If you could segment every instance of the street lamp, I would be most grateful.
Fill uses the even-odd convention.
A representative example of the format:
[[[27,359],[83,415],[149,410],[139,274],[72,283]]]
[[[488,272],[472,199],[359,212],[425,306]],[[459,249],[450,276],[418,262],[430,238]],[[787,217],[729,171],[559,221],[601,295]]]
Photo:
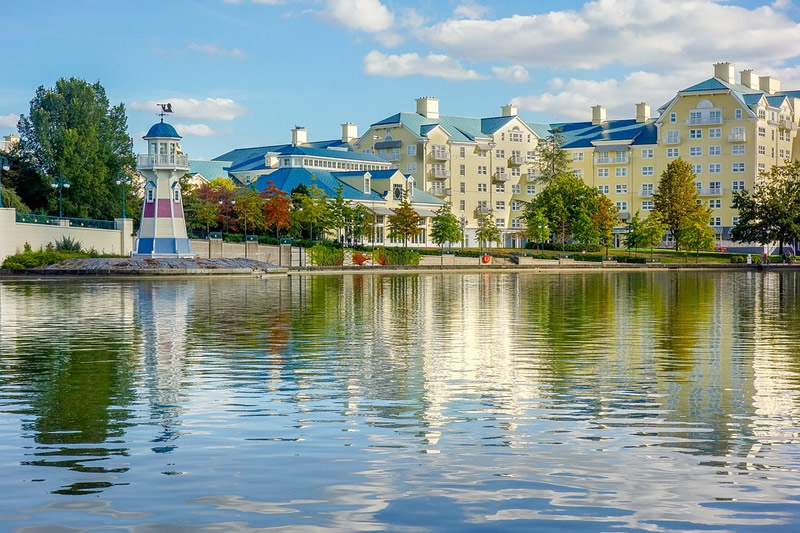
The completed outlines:
[[[63,218],[62,199],[62,193],[64,188],[70,188],[70,183],[64,176],[60,175],[57,177],[57,181],[53,181],[51,184],[51,188],[58,189],[59,197],[59,218]]]
[[[8,171],[10,167],[9,168],[9,163],[7,158],[3,156],[0,156],[0,208],[4,207],[2,206],[2,170]]]
[[[120,172],[116,180],[116,184],[122,186],[122,218],[125,219],[126,217],[126,202],[125,189],[125,185],[128,180],[124,172]]]

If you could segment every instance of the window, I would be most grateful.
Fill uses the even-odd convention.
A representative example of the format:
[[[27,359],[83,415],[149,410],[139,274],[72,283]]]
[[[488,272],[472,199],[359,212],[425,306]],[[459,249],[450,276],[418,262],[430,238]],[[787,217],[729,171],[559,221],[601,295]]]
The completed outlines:
[[[601,168],[597,170],[598,176],[598,178],[609,177],[609,169],[607,168]]]
[[[709,184],[709,188],[711,193],[714,194],[720,194],[722,189],[722,186],[720,181],[710,181]]]
[[[736,109],[735,112],[735,119],[738,120],[742,118],[742,110],[740,109]]]
[[[584,153],[582,152],[573,152],[572,155],[572,160],[575,161],[584,161]]]
[[[758,163],[758,173],[765,172],[765,164],[763,163]]]
[[[679,130],[668,130],[667,133],[666,143],[671,144],[678,144],[680,141],[680,137]]]
[[[517,131],[512,131],[510,132],[509,133],[509,140],[512,142],[522,142],[523,140],[523,135],[521,132]]]
[[[459,190],[461,194],[464,194],[466,191],[466,183],[464,182],[460,182],[459,186]]]
[[[403,198],[403,188],[402,184],[394,184],[393,187],[393,199],[396,201],[401,201]]]
[[[708,131],[708,137],[711,138],[721,138],[721,128],[710,128]]]
[[[732,148],[732,155],[744,155],[745,153],[745,145],[733,145]]]
[[[616,204],[617,209],[621,212],[627,212],[627,201],[617,201]]]
[[[466,157],[466,150],[463,146],[459,148],[459,157],[463,159],[464,158]]]
[[[642,149],[641,154],[641,158],[646,159],[650,159],[654,157],[654,149],[650,148],[652,149]]]
[[[721,226],[721,217],[717,216],[714,216],[710,218],[710,226],[714,227],[718,227]]]
[[[519,167],[511,167],[510,169],[510,173],[512,177],[517,177],[521,176],[521,168]]]
[[[154,200],[154,189],[152,188],[148,188],[147,191],[147,202],[153,202]]]
[[[742,180],[735,180],[733,181],[732,182],[732,189],[733,191],[737,191],[744,190],[745,186],[745,182]]]
[[[641,208],[643,210],[648,211],[653,210],[653,205],[654,205],[652,200],[644,200],[646,201],[642,201]]]
[[[669,122],[673,123],[677,122],[677,114],[673,112],[674,113],[670,113],[670,118]]]
[[[732,163],[732,172],[735,173],[744,173],[745,171],[745,163],[743,162],[739,162],[735,163]]]
[[[764,109],[759,109],[758,112],[758,118],[761,119],[765,119],[766,117],[766,113]]]
[[[487,175],[487,166],[483,165],[478,165],[477,170],[477,174],[480,175]]]
[[[417,170],[417,163],[415,162],[411,162],[407,163],[407,174],[412,174],[416,172]]]
[[[696,189],[699,195],[700,194],[702,193],[702,182],[695,182]]]
[[[517,228],[521,228],[521,219],[519,218],[515,218],[511,219],[511,227],[516,229]]]
[[[505,227],[505,219],[503,218],[497,218],[495,219],[496,225],[499,228]]]
[[[600,164],[605,164],[609,163],[609,152],[605,151],[598,151],[597,154],[597,163]]]
[[[501,211],[505,210],[505,202],[501,200],[497,200],[495,204],[495,208],[497,211]]]
[[[618,177],[623,177],[627,176],[627,168],[623,167],[619,168],[615,168],[615,176]]]
[[[689,114],[689,123],[692,124],[698,124],[702,123],[702,113],[699,111],[690,111]]]
[[[758,130],[758,136],[761,137],[765,137],[766,131],[767,130],[763,127],[759,127]]]
[[[779,149],[779,158],[782,160],[786,158],[785,155],[784,149],[780,148],[782,149]]]
[[[526,193],[529,195],[535,195],[536,193],[536,186],[533,184],[528,184],[526,188]]]
[[[584,176],[584,170],[582,169],[575,169],[571,171],[574,177],[583,178]]]
[[[701,174],[702,172],[702,164],[692,164],[692,171],[696,174]]]
[[[466,175],[466,171],[464,163],[459,166],[459,174],[460,176],[464,176]]]
[[[511,189],[512,194],[521,194],[521,185],[519,184],[512,184]]]
[[[499,184],[495,184],[495,192],[498,193],[505,193],[505,184],[501,183]]]
[[[407,146],[407,155],[411,156],[415,156],[417,153],[417,146],[416,144],[412,144]]]
[[[615,187],[615,193],[618,194],[627,194],[627,184],[616,184]]]
[[[689,135],[690,139],[701,139],[702,137],[702,133],[703,133],[701,129],[690,129]]]
[[[514,211],[521,211],[522,206],[522,202],[519,200],[512,200],[511,203],[511,210]]]
[[[627,157],[627,151],[616,151],[615,154],[614,163],[627,163],[628,158]]]
[[[641,192],[641,196],[652,196],[654,189],[654,184],[652,183],[643,183],[642,186]]]
[[[766,154],[766,150],[764,145],[759,145],[758,148],[758,154],[760,155],[764,155]]]
[[[497,149],[495,154],[498,159],[504,159],[505,157],[505,153],[503,149]]]
[[[483,182],[477,184],[477,192],[484,192],[482,193],[488,192],[488,188],[487,183],[483,183]]]
[[[692,157],[698,157],[702,156],[702,147],[698,146],[691,146],[689,150],[689,156]]]
[[[667,151],[667,157],[670,158],[675,158],[679,157],[679,148],[668,148]]]
[[[720,209],[721,207],[721,200],[719,199],[712,199],[708,201],[708,204],[709,208],[714,209]]]
[[[736,226],[739,222],[740,217],[738,216],[733,216],[732,219],[732,225]]]
[[[642,176],[653,176],[654,174],[654,167],[652,166],[643,166],[641,172]]]
[[[460,211],[465,211],[466,207],[466,201],[462,199],[462,200],[459,201],[459,207]]]
[[[487,151],[482,150],[478,149],[476,153],[478,158],[486,158],[487,156]]]
[[[598,191],[603,194],[609,194],[610,188],[610,186],[606,184],[604,185],[599,185],[597,188]]]
[[[716,124],[722,122],[721,117],[721,111],[719,110],[711,110],[713,111],[709,111],[708,119],[708,123]]]
[[[371,191],[371,181],[370,177],[366,176],[364,178],[364,186],[363,190],[365,194],[369,194]]]
[[[720,156],[721,154],[721,146],[715,145],[717,146],[709,146],[708,149],[708,155],[711,156]]]

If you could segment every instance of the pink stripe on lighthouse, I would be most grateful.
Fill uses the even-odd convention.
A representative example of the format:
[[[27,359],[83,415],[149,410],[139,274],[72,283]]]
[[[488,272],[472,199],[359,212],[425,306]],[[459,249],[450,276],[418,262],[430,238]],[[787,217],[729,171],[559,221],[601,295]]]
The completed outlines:
[[[172,214],[170,207],[170,199],[158,199],[158,205],[157,218],[171,218]]]
[[[154,217],[155,209],[155,203],[153,202],[146,202],[144,207],[143,216],[145,218],[150,218]]]

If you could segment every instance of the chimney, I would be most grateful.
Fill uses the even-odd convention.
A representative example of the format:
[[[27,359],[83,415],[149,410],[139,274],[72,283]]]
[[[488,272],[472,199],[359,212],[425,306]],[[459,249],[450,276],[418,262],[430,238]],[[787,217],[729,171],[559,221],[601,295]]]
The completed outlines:
[[[714,77],[731,84],[735,84],[735,70],[734,65],[725,61],[720,63],[714,63]]]
[[[600,105],[592,106],[592,125],[600,125],[606,122],[606,108]]]
[[[518,116],[518,107],[512,104],[508,104],[501,107],[501,112],[503,117]]]
[[[355,142],[358,138],[358,132],[357,134],[358,127],[357,125],[349,122],[342,124],[342,135],[341,140],[345,143],[351,143]]]
[[[747,69],[740,72],[740,81],[741,85],[745,86],[751,89],[759,90],[759,76],[751,69]]]
[[[439,119],[439,100],[434,97],[423,97],[416,99],[416,109],[417,113],[429,119]]]
[[[292,146],[298,146],[307,143],[307,132],[305,128],[301,126],[296,126],[291,130],[292,134]]]
[[[758,78],[759,80],[759,88],[760,90],[769,94],[774,94],[780,91],[780,81],[770,76],[762,76]]]
[[[650,118],[650,107],[646,102],[641,102],[636,105],[636,123],[643,123],[647,122]]]

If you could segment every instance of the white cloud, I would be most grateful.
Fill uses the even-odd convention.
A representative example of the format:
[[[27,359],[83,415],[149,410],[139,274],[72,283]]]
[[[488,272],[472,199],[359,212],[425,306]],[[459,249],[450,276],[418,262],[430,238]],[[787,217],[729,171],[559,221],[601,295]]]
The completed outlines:
[[[157,112],[157,103],[171,103],[175,116],[195,120],[220,120],[229,121],[245,114],[246,108],[230,98],[207,98],[203,100],[191,98],[164,98],[157,101],[153,100],[146,102],[130,102],[130,108],[132,109]]]
[[[522,83],[529,80],[529,73],[522,65],[513,65],[508,67],[492,67],[492,70],[498,79],[512,83]]]
[[[350,29],[363,31],[369,33],[376,33],[388,30],[394,25],[394,14],[378,0],[328,0],[323,16],[330,19],[334,23]]]
[[[16,114],[9,114],[5,115],[0,115],[0,127],[15,128],[17,127],[17,124],[20,117]]]
[[[782,12],[767,5],[751,9],[730,5],[722,0],[596,0],[585,4],[581,10],[564,10],[535,15],[517,15],[495,20],[450,19],[425,28],[415,34],[420,40],[454,57],[462,59],[495,61],[528,66],[548,66],[558,68],[600,69],[615,63],[642,68],[660,70],[681,68],[689,63],[706,65],[728,58],[748,64],[759,62],[778,64],[800,55],[800,26]]]
[[[479,18],[488,12],[488,8],[471,1],[467,1],[462,3],[454,9],[453,13],[458,18],[475,19]]]
[[[364,72],[370,75],[388,77],[400,77],[412,75],[418,75],[443,78],[451,80],[475,80],[486,78],[473,70],[466,69],[456,60],[444,55],[430,54],[426,57],[422,57],[415,53],[410,53],[395,55],[389,55],[373,50],[364,59]]]
[[[637,71],[627,75],[621,80],[613,78],[601,80],[571,79],[564,81],[559,79],[550,81],[550,86],[559,92],[548,92],[536,95],[522,96],[512,99],[512,103],[524,110],[545,114],[559,120],[575,120],[584,121],[591,120],[591,106],[600,104],[607,108],[609,119],[635,118],[635,103],[645,101],[651,105],[651,116],[657,116],[657,108],[671,99],[677,91],[698,82],[697,76],[689,74],[654,74],[649,72]]]
[[[243,58],[244,54],[240,48],[232,48],[230,49],[221,47],[217,44],[205,43],[207,44],[193,43],[187,47],[191,50],[196,51],[209,56],[222,56]]]
[[[209,125],[199,123],[197,124],[175,124],[174,126],[179,135],[183,136],[214,136],[224,134],[228,132],[228,130],[222,131],[213,130]]]

